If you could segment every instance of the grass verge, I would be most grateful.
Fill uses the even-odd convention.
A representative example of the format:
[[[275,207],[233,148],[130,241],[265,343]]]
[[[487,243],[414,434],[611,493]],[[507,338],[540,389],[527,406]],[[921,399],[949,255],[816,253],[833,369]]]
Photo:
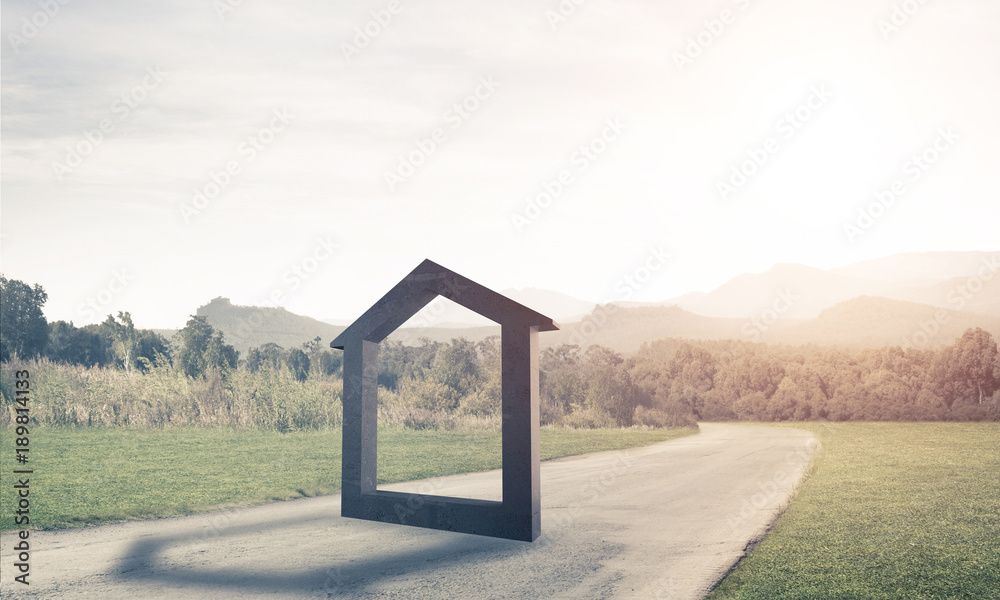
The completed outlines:
[[[9,428],[0,429],[0,474],[0,531],[14,529],[15,493],[12,469],[33,468],[30,478],[30,527],[36,529],[50,529],[112,521],[189,514],[223,506],[241,505],[334,493],[340,489],[341,430],[284,433],[260,430],[184,428],[153,429],[42,427],[31,429],[30,462],[15,467],[14,432]],[[500,431],[427,431],[388,429],[379,431],[379,483],[387,483],[500,468]],[[696,430],[574,430],[542,428],[541,433],[542,459],[640,446],[691,434]]]
[[[710,600],[849,599],[881,600],[970,599],[1000,598],[1000,423],[914,423],[796,423],[792,426],[817,432],[823,447],[811,474],[772,531],[714,590]]]

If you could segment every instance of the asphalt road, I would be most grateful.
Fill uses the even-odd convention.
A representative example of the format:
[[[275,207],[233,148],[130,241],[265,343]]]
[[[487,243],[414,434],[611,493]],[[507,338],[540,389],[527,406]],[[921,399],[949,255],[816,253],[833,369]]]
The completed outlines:
[[[786,428],[703,423],[701,434],[637,449],[564,458],[542,463],[542,535],[534,544],[340,518],[340,496],[303,499],[203,515],[44,532],[31,533],[31,586],[14,583],[14,536],[5,533],[0,554],[3,598],[197,599],[262,598],[455,599],[701,599],[767,528],[789,499],[810,463],[817,442],[810,432]],[[498,500],[499,471],[391,485],[384,489]]]

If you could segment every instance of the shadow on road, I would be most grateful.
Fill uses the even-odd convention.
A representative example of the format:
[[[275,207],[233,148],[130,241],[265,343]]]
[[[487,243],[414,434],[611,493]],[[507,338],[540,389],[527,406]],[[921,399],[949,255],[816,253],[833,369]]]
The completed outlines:
[[[303,526],[302,518],[225,527],[199,550],[194,542],[203,541],[192,535],[157,536],[138,541],[130,546],[113,571],[118,579],[136,582],[159,581],[167,587],[196,587],[265,592],[306,592],[318,597],[335,597],[343,593],[357,593],[385,579],[420,574],[429,579],[428,571],[440,571],[442,578],[452,569],[466,563],[509,556],[529,550],[531,545],[521,542],[449,532],[421,532],[415,535],[407,535],[401,549],[372,556],[375,549],[362,547],[363,540],[370,537],[351,532],[355,522],[343,523],[328,528],[331,560],[324,567],[298,568],[286,560],[289,556],[301,554],[301,547],[273,547],[266,553],[268,568],[258,568],[261,557],[256,549],[249,553],[233,549],[234,545],[223,543],[227,539],[246,538],[251,545],[256,545],[278,532]],[[400,535],[399,525],[365,524],[361,528],[376,527],[383,530],[375,533],[383,537]],[[210,570],[199,569],[199,562],[254,563],[238,567]],[[163,556],[169,553],[182,555],[178,558]],[[311,562],[324,563],[323,558]]]

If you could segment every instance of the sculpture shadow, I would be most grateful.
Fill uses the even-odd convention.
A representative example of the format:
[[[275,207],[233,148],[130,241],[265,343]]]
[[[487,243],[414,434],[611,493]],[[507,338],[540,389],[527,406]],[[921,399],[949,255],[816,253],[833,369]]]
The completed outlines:
[[[410,539],[412,547],[370,556],[354,557],[348,561],[335,559],[332,551],[329,564],[312,568],[293,570],[282,565],[294,565],[295,542],[277,545],[267,551],[273,568],[238,567],[215,569],[203,569],[168,561],[162,554],[172,546],[189,545],[196,539],[190,533],[143,538],[133,543],[111,571],[118,580],[133,582],[157,582],[166,587],[193,587],[263,592],[312,592],[318,597],[337,597],[343,594],[356,594],[384,579],[440,571],[442,579],[453,569],[463,564],[487,559],[501,559],[532,548],[523,542],[451,532],[434,532]],[[290,518],[280,520],[227,527],[219,531],[213,540],[245,536],[266,540],[276,532],[302,526],[309,518]],[[331,535],[330,548],[353,538],[363,539],[370,536],[350,534],[345,523],[350,520],[333,517],[348,536]],[[402,530],[390,525],[372,525],[384,529],[384,536],[399,536]],[[201,553],[211,557],[212,544],[207,544]]]

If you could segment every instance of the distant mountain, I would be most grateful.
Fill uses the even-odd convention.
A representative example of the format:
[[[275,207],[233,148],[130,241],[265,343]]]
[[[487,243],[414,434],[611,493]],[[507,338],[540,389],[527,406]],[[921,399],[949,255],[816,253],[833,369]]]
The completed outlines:
[[[614,302],[623,306],[646,306],[650,305],[667,306],[678,306],[685,309],[697,306],[704,301],[709,294],[704,292],[689,292],[689,293],[658,303],[650,303],[629,301],[623,302]]]
[[[701,339],[747,339],[740,331],[748,322],[744,319],[709,317],[692,313],[675,306],[655,306],[623,307],[612,304],[599,306],[582,321],[560,323],[561,331],[547,332],[539,337],[541,346],[557,346],[563,344],[575,344],[585,349],[592,345],[601,345],[626,354],[638,350],[642,343],[670,337]]]
[[[584,300],[558,292],[536,288],[510,289],[501,291],[502,294],[523,305],[554,319],[558,322],[576,320],[590,313],[598,303]]]
[[[564,344],[575,344],[585,349],[592,345],[601,345],[625,353],[635,352],[645,342],[668,337],[678,337],[696,339],[721,339],[734,338],[751,339],[740,331],[749,321],[742,319],[723,319],[696,315],[676,307],[651,306],[625,307],[614,305],[604,305],[596,308],[584,318],[572,321],[559,322],[560,330],[538,335],[540,347],[552,347]],[[432,341],[445,342],[461,337],[476,342],[493,335],[501,335],[500,327],[495,325],[457,329],[437,327],[399,328],[388,338],[409,345],[418,345],[422,337]],[[785,320],[778,328],[790,326],[800,320]]]
[[[338,326],[348,327],[352,322],[352,321],[348,319],[328,318],[323,319],[318,319],[322,322]]]
[[[778,264],[764,273],[739,275],[709,293],[692,293],[665,301],[700,315],[736,318],[753,318],[769,308],[785,308],[782,317],[803,318],[816,318],[823,310],[845,301],[862,296],[875,296],[1000,317],[1000,252],[930,252],[901,254],[827,270],[795,264]],[[970,290],[962,288],[970,283]]]
[[[925,305],[875,297],[859,297],[836,305],[825,310],[816,319],[798,319],[765,312],[749,319],[710,317],[694,314],[677,307],[624,307],[607,314],[607,307],[598,307],[592,315],[580,322],[562,324],[562,331],[545,333],[540,339],[541,346],[553,346],[565,343],[577,344],[585,348],[595,343],[625,353],[635,352],[644,342],[670,337],[690,339],[732,339],[796,345],[815,344],[857,348],[891,346],[910,346],[921,348],[950,344],[968,328],[982,327],[1000,340],[1000,319]]]
[[[500,292],[505,296],[536,311],[552,318],[558,322],[576,320],[587,314],[596,306],[594,302],[583,300],[558,292],[536,288],[511,289]],[[449,329],[491,327],[497,324],[443,297],[439,297],[433,301],[401,326],[401,329],[416,329],[439,328]],[[328,319],[324,322],[349,325],[350,321]],[[408,338],[419,334],[410,332],[402,335]],[[455,333],[441,332],[440,335],[459,335]],[[431,332],[431,337],[438,336],[439,332]]]
[[[764,273],[739,275],[709,293],[698,295],[687,295],[668,301],[694,313],[707,316],[737,318],[752,318],[773,307],[783,309],[782,316],[796,318],[812,318],[817,316],[822,310],[839,302],[862,295],[875,295],[897,286],[886,282],[832,273],[817,268],[794,264],[778,264]]]
[[[975,276],[967,276],[955,277],[930,286],[920,287],[904,287],[882,294],[888,298],[920,303],[949,309],[982,314],[1000,319],[1000,272],[988,280]]]
[[[477,342],[491,336],[499,336],[501,332],[499,324],[494,326],[464,327],[401,327],[388,336],[389,340],[399,342],[409,346],[419,346],[422,338],[426,338],[433,342],[447,343],[456,338],[464,338],[473,342]]]
[[[297,347],[320,336],[322,348],[328,348],[331,341],[346,328],[292,313],[282,308],[233,305],[228,298],[220,297],[197,309],[197,315],[206,317],[209,324],[224,333],[226,340],[244,355],[251,348],[270,342],[276,343],[287,350]],[[388,339],[410,345],[418,345],[422,337],[432,341],[449,342],[454,338],[464,337],[473,341],[479,341],[491,335],[500,335],[499,326],[456,328],[443,327],[419,327],[399,328]],[[171,336],[176,330],[168,332]]]
[[[196,315],[206,317],[208,324],[224,333],[226,341],[243,354],[253,347],[257,347],[269,342],[274,342],[286,349],[296,348],[318,336],[322,338],[323,345],[327,346],[345,327],[332,325],[312,318],[294,314],[282,308],[233,305],[228,298],[217,297],[207,304],[197,309]]]
[[[855,347],[907,346],[926,348],[953,343],[966,329],[980,327],[991,333],[996,339],[1000,339],[1000,319],[945,309],[928,305],[874,297],[859,297],[839,304],[823,311],[819,317],[775,332],[767,341],[795,344],[815,343],[822,345],[837,345]]]
[[[959,276],[975,276],[984,264],[991,264],[994,258],[1000,259],[1000,252],[984,252],[968,251],[966,252],[943,252],[903,253],[857,263],[833,269],[829,272],[837,274],[919,286],[931,285]]]
[[[892,346],[934,347],[952,343],[968,328],[982,327],[1000,341],[1000,319],[920,304],[875,297],[859,297],[825,309],[816,319],[797,319],[766,312],[750,319],[710,317],[694,314],[677,307],[622,307],[611,305],[599,306],[583,320],[560,323],[561,330],[541,334],[538,341],[543,348],[575,343],[585,349],[591,345],[601,345],[626,354],[634,352],[645,342],[671,337],[686,339],[732,339],[796,345],[813,344],[858,348]],[[422,337],[442,343],[461,336],[474,342],[500,333],[499,327],[481,327],[457,330],[437,328],[399,329],[389,338],[415,346]]]
[[[542,347],[570,343],[587,347],[595,343],[629,354],[646,342],[669,337],[693,339],[739,339],[772,343],[841,345],[855,347],[898,345],[934,346],[951,342],[969,327],[982,327],[1000,339],[1000,252],[937,252],[896,255],[829,270],[793,264],[779,264],[760,274],[741,274],[709,293],[694,292],[654,305],[635,302],[601,305],[556,292],[534,288],[504,290],[503,294],[558,321],[562,330],[539,336]],[[351,322],[342,320],[336,325],[274,308],[239,306],[220,296],[197,310],[241,352],[270,341],[291,349],[319,336],[325,346]],[[460,336],[475,341],[500,333],[498,325],[444,298],[436,299],[389,337],[412,346],[424,338],[445,343]]]
[[[597,344],[626,354],[634,352],[645,342],[671,337],[687,339],[734,339],[772,343],[836,345],[859,348],[892,345],[928,347],[950,344],[968,328],[982,327],[1000,340],[1000,318],[939,308],[929,305],[865,296],[842,302],[825,310],[815,319],[799,319],[765,311],[753,318],[726,318],[698,315],[677,307],[653,306],[627,307],[612,305],[597,306],[585,319],[560,323],[561,330],[539,335],[542,348],[574,343],[584,348]],[[250,348],[272,341],[289,350],[320,335],[324,348],[344,329],[278,308],[235,306],[227,298],[217,298],[197,310],[212,326],[224,332],[227,341],[244,354]],[[444,343],[460,337],[476,342],[501,332],[496,325],[458,329],[442,327],[414,327],[397,329],[388,339],[409,345],[419,345],[422,338]]]

